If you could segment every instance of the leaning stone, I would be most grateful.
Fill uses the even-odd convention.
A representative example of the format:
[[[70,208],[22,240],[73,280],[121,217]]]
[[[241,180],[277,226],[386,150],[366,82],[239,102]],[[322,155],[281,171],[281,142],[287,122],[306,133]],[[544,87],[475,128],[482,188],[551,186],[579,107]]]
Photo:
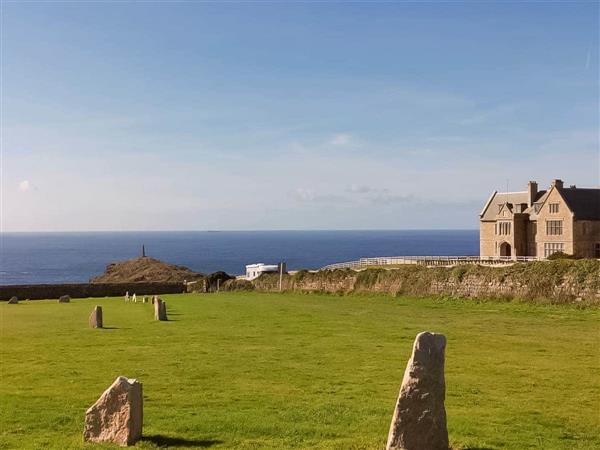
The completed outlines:
[[[448,450],[449,446],[444,402],[445,398],[445,388],[444,367],[446,339],[443,335],[426,332],[417,335],[413,347],[413,353],[407,365],[395,409],[389,432],[386,450]]]
[[[61,297],[60,295],[58,302],[61,303],[69,303],[70,301],[70,296],[68,295],[62,295]]]
[[[15,296],[14,296],[9,299],[8,304],[18,304],[18,298]]]
[[[136,380],[119,376],[113,383],[86,412],[83,438],[85,442],[104,443],[112,443],[124,446],[133,445],[142,437],[143,415],[143,405],[142,384]]]
[[[102,307],[100,306],[95,306],[95,307],[91,314],[89,318],[89,324],[91,328],[102,328],[103,326],[103,318]]]

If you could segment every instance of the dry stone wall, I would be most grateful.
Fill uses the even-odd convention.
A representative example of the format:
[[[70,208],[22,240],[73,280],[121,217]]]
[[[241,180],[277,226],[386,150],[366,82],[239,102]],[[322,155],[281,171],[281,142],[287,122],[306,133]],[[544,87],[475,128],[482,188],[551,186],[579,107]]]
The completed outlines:
[[[281,286],[284,291],[319,292],[339,294],[356,293],[376,293],[398,295],[438,295],[471,298],[494,298],[519,299],[555,303],[583,303],[600,305],[600,260],[580,260],[576,261],[560,260],[516,264],[512,266],[498,268],[474,266],[461,266],[453,268],[410,266],[395,269],[339,270],[312,272],[301,271],[292,276],[284,275]],[[252,282],[256,291],[279,292],[279,276],[265,274]]]
[[[102,297],[109,296],[123,296],[126,292],[135,293],[141,295],[179,293],[184,292],[185,288],[183,283],[169,283],[139,282],[137,283],[91,283],[69,284],[48,284],[26,285],[6,285],[0,286],[0,300],[8,300],[13,296],[23,299],[37,300],[38,299],[57,299],[65,294],[73,298]]]

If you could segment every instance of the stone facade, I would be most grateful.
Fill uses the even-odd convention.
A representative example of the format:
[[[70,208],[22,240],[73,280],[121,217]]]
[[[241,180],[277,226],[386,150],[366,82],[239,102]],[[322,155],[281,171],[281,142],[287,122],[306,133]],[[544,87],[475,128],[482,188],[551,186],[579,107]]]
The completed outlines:
[[[537,183],[533,181],[529,182],[527,190],[522,192],[493,193],[480,214],[480,256],[492,257],[499,256],[507,257],[532,256],[545,258],[556,252],[561,252],[582,257],[600,258],[600,188],[578,188],[574,186],[565,189],[562,180],[554,180],[547,191],[538,191]]]

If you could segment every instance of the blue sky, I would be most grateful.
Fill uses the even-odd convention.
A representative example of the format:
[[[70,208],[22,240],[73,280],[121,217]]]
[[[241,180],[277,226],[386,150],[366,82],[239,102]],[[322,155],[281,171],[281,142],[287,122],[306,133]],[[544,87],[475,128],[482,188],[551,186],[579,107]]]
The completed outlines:
[[[482,205],[493,190],[520,190],[533,178],[543,186],[555,178],[586,187],[600,184],[599,125],[598,3],[520,3],[516,2],[344,3],[42,2],[2,3],[2,226],[5,231],[73,230],[344,229],[475,228]]]

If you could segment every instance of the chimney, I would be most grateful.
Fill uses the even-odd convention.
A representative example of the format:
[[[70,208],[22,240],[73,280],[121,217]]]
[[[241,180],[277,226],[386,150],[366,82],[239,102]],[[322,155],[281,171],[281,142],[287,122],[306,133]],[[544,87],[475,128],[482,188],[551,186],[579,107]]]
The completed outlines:
[[[536,181],[529,181],[528,184],[528,191],[527,189],[528,195],[528,207],[532,206],[534,202],[538,192],[538,186]]]
[[[555,186],[559,189],[562,189],[563,187],[563,181],[559,179],[554,179],[551,186]]]

